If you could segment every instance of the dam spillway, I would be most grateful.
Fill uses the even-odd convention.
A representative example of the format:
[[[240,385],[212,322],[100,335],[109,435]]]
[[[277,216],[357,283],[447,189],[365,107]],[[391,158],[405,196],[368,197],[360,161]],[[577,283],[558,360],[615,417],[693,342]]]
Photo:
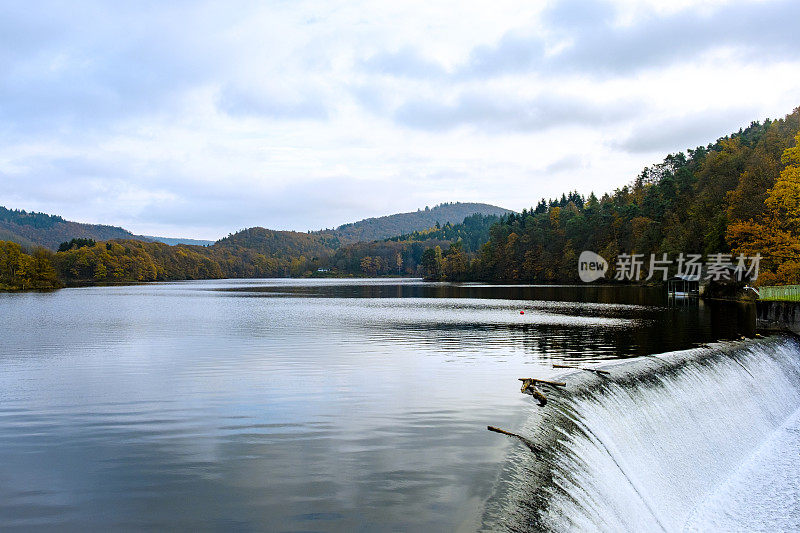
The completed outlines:
[[[761,340],[719,343],[713,346],[613,362],[600,367],[610,372],[609,378],[579,371],[557,374],[570,385],[567,389],[551,395],[545,408],[534,408],[520,433],[529,436],[539,451],[535,455],[522,446],[515,446],[483,518],[484,531],[787,531],[800,529],[800,466],[797,460],[800,447],[800,344],[795,338],[779,336]]]

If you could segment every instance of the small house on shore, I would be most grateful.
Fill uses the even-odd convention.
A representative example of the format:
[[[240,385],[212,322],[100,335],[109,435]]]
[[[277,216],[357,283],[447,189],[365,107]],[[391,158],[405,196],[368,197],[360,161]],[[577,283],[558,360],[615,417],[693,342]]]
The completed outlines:
[[[668,295],[672,297],[684,297],[699,296],[700,292],[700,281],[699,276],[693,276],[682,274],[671,277],[667,281],[667,287]]]

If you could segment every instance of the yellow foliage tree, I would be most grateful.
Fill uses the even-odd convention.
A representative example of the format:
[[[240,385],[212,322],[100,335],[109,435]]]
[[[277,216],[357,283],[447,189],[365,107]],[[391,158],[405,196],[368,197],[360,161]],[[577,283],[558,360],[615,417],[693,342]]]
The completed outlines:
[[[780,161],[785,166],[774,186],[769,190],[765,203],[767,211],[762,221],[735,222],[729,225],[727,233],[736,253],[752,256],[759,252],[762,256],[762,273],[757,281],[760,285],[781,284],[800,284],[800,131],[795,138],[795,146],[785,149]]]

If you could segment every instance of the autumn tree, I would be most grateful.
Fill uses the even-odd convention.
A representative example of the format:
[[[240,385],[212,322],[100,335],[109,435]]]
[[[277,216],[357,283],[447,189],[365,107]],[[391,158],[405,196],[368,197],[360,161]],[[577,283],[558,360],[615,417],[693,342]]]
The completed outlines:
[[[781,162],[784,166],[777,181],[769,191],[765,201],[766,211],[762,221],[751,220],[731,224],[728,229],[729,239],[736,244],[735,252],[751,256],[759,253],[763,256],[762,273],[757,282],[764,284],[800,284],[800,131],[795,138],[795,146],[786,149],[782,154]]]

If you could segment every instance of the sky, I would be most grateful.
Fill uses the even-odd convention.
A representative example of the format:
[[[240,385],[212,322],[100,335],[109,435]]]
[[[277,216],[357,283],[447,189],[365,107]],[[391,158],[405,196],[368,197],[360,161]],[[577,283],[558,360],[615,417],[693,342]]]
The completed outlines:
[[[306,231],[452,201],[486,202],[518,211],[571,190],[601,194],[629,184],[644,167],[661,161],[667,154],[707,144],[756,120],[784,117],[800,104],[800,4],[797,0],[549,1],[441,1],[109,2],[33,2],[8,0],[0,3],[0,205],[61,215],[69,220],[120,225],[138,234],[215,239],[249,226]]]

